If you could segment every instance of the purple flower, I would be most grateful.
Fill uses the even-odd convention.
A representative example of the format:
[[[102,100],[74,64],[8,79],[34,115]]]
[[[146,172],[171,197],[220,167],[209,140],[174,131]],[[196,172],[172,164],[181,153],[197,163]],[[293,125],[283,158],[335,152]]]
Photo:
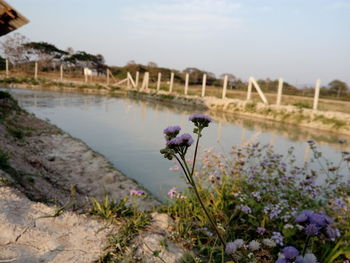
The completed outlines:
[[[340,198],[338,198],[334,200],[333,203],[336,207],[336,208],[341,209],[345,209],[347,208],[347,204]]]
[[[166,128],[163,131],[163,132],[165,135],[165,137],[167,141],[171,140],[171,139],[176,137],[179,133],[181,129],[181,127],[179,126],[170,126]]]
[[[308,253],[303,256],[301,256],[301,255],[297,257],[295,263],[316,263],[318,262],[316,257],[315,255],[311,253]]]
[[[209,123],[212,122],[212,118],[208,116],[201,114],[194,114],[189,117],[189,120],[194,123],[196,127],[208,127]]]
[[[283,242],[284,238],[282,234],[279,232],[273,232],[273,236],[270,238],[277,243],[275,244],[281,245],[279,246],[283,246]]]
[[[225,251],[226,253],[230,255],[234,254],[236,252],[237,248],[236,244],[233,242],[229,242],[226,244]]]
[[[130,191],[130,195],[135,196],[140,196],[145,195],[145,192],[141,190],[130,190],[129,193]]]
[[[176,137],[170,140],[166,143],[167,147],[171,149],[174,149],[178,147],[188,147],[192,145],[194,141],[191,135],[186,133],[178,137]]]
[[[183,146],[187,146],[188,147],[192,145],[194,141],[191,135],[187,133],[183,134],[180,137]]]
[[[311,236],[318,235],[319,231],[319,227],[317,225],[310,223],[312,224],[308,224],[304,229],[304,230],[306,234],[306,235]]]
[[[177,191],[175,187],[174,187],[170,189],[168,193],[168,196],[171,198],[175,198],[177,194]]]
[[[302,214],[300,214],[296,217],[295,222],[300,223],[306,222],[309,218],[309,217],[313,212],[310,210],[304,210],[300,213]]]
[[[249,206],[245,205],[241,205],[240,208],[240,210],[247,214],[250,214],[251,212],[251,208]]]
[[[279,258],[274,262],[277,263],[288,263],[287,259],[283,258]]]
[[[312,224],[314,224],[320,227],[322,227],[326,225],[327,224],[326,221],[325,216],[321,214],[313,213],[309,216],[309,222]]]
[[[292,259],[298,256],[299,254],[299,252],[295,247],[291,246],[287,246],[289,247],[285,247],[282,251],[283,254],[286,259]]]
[[[333,241],[338,237],[340,236],[340,233],[338,229],[336,228],[332,228],[332,227],[328,225],[326,228],[326,232],[328,237]]]
[[[266,231],[267,230],[263,227],[259,227],[258,226],[257,231],[260,235],[263,235]]]

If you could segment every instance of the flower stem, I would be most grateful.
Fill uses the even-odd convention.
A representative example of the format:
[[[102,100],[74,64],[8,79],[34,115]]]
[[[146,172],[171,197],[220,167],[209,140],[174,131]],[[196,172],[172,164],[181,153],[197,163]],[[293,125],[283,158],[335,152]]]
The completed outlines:
[[[304,256],[308,245],[311,238],[311,236],[308,236],[305,243],[302,253],[303,257]]]

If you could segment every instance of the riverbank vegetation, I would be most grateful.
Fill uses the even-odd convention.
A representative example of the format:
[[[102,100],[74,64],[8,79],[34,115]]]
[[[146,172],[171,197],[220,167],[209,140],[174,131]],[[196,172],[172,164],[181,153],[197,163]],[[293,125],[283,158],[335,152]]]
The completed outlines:
[[[175,187],[169,191],[170,203],[162,209],[173,217],[176,223],[173,233],[173,238],[190,249],[198,252],[197,256],[189,256],[186,262],[231,262],[248,263],[252,262],[305,263],[317,263],[346,262],[350,257],[350,152],[344,151],[339,155],[339,163],[334,164],[323,158],[314,141],[308,142],[314,156],[310,162],[298,165],[292,147],[286,156],[275,153],[269,145],[249,144],[241,148],[234,147],[230,156],[216,153],[207,149],[202,157],[200,169],[194,170],[197,150],[202,128],[195,123],[194,133],[198,137],[193,159],[188,161],[187,151],[194,141],[189,134],[178,135],[181,129],[179,126],[168,127],[164,132],[167,140],[166,147],[161,152],[165,158],[177,160],[189,187],[183,191],[177,191]],[[191,116],[191,121],[201,116]]]

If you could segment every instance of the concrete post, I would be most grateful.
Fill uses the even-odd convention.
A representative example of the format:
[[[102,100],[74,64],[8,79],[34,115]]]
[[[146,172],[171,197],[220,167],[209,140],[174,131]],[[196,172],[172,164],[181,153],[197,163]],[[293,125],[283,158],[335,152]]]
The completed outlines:
[[[265,104],[268,104],[268,102],[264,94],[258,84],[253,77],[252,79],[251,77],[251,82],[254,86],[258,92],[259,95],[262,100]]]
[[[281,105],[282,94],[283,84],[283,79],[281,78],[279,78],[278,83],[278,87],[277,98],[276,105],[279,105],[277,106]]]
[[[142,85],[141,88],[141,90],[148,90],[149,84],[149,72],[145,72]]]
[[[10,76],[9,75],[9,62],[7,58],[6,60],[6,77]]]
[[[228,81],[228,77],[226,74],[224,77],[223,91],[222,94],[222,99],[225,99],[226,98],[226,94]]]
[[[136,89],[138,89],[139,77],[139,72],[138,71],[136,72],[135,83]]]
[[[206,74],[203,74],[202,87],[201,97],[204,97],[205,96],[206,82]]]
[[[35,67],[34,78],[37,79],[38,75],[38,64],[39,63],[35,62]]]
[[[252,77],[249,77],[248,84],[247,98],[247,102],[249,100],[251,100],[252,86]]]
[[[171,93],[173,89],[174,78],[174,74],[172,71],[170,79],[169,92]]]
[[[184,94],[187,95],[188,95],[188,91],[189,81],[189,73],[186,73],[185,81],[185,85]]]
[[[320,89],[320,80],[319,78],[316,82],[315,93],[313,106],[313,110],[316,111],[318,108],[319,97]]]
[[[110,78],[109,74],[109,70],[107,67],[106,74],[106,81],[107,87],[109,85],[110,81],[109,76]]]
[[[159,71],[158,75],[157,86],[157,92],[159,92],[161,84],[161,75],[162,75]]]
[[[88,81],[88,76],[89,75],[85,74],[86,72],[85,71],[85,67],[84,70],[84,74],[85,82],[86,84]]]
[[[130,89],[130,78],[129,77],[130,73],[128,71],[127,74],[127,89]]]
[[[60,68],[60,79],[62,82],[63,78],[63,66],[61,63]]]

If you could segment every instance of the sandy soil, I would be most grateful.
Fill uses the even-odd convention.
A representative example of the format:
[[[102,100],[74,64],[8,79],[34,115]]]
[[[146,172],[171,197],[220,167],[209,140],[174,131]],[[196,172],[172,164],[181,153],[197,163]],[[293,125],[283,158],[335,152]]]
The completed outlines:
[[[12,100],[0,99],[0,262],[36,263],[41,262],[92,262],[100,257],[107,244],[109,234],[118,228],[114,225],[108,225],[102,221],[97,221],[91,217],[80,213],[88,208],[89,198],[101,199],[107,194],[116,200],[129,196],[131,189],[144,189],[133,180],[127,177],[113,167],[104,157],[88,148],[84,143],[69,136],[56,127],[41,120],[17,108]],[[135,200],[141,209],[150,209],[160,203],[149,194],[146,198],[139,198]]]

